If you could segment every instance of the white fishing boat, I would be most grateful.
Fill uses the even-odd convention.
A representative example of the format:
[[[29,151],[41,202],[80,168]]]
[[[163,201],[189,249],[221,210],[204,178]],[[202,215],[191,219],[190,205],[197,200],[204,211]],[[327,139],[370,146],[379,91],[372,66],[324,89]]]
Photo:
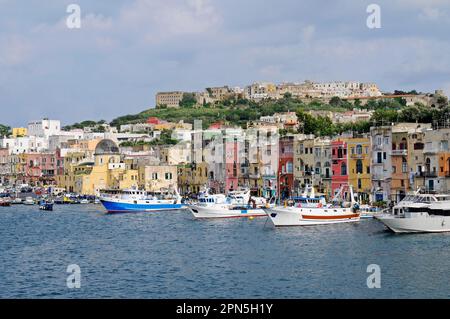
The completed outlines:
[[[278,206],[266,209],[270,221],[275,227],[288,226],[300,226],[317,225],[341,223],[356,222],[360,220],[360,215],[358,211],[359,207],[357,202],[355,201],[352,186],[348,186],[350,193],[350,197],[351,199],[349,203],[345,203],[342,197],[344,188],[341,188],[333,200],[331,204],[324,204],[320,201],[313,207],[304,207],[295,203],[291,205],[286,201],[283,206]]]
[[[255,199],[250,196],[250,191],[248,190],[230,192],[229,196],[225,196],[224,194],[209,194],[208,190],[207,190],[199,195],[198,202],[188,206],[191,212],[195,218],[227,218],[250,217],[256,217],[267,216],[263,208],[267,205],[267,201],[265,199],[257,198]]]
[[[446,196],[442,195],[434,198],[440,198],[441,200],[430,203],[422,201],[408,204],[400,214],[384,214],[376,217],[376,219],[383,223],[388,229],[396,233],[425,233],[446,232],[450,232],[450,196],[448,201]]]

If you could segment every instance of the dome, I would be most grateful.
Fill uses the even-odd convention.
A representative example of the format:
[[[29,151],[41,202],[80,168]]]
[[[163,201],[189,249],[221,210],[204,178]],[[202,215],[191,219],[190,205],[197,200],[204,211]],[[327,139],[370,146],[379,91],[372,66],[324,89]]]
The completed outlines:
[[[94,155],[104,155],[115,154],[119,154],[119,149],[116,143],[113,141],[109,139],[105,139],[103,140],[102,140],[97,144]]]

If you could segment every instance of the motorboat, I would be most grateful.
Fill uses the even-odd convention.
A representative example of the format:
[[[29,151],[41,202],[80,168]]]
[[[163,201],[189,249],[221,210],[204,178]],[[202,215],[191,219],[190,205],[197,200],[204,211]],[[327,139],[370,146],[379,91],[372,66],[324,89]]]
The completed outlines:
[[[425,233],[450,232],[450,201],[446,200],[442,200],[431,203],[423,202],[418,202],[412,203],[405,207],[401,214],[385,214],[375,217],[382,223],[390,230],[396,233]],[[442,196],[439,198],[443,199],[446,197]]]
[[[28,196],[28,198],[27,196],[23,202],[24,205],[34,205],[35,203],[34,199],[32,197]]]
[[[267,201],[265,199],[257,198],[252,198],[249,190],[236,191],[230,192],[227,196],[223,194],[209,194],[209,190],[207,190],[199,194],[198,202],[187,206],[195,218],[227,218],[250,217],[259,217],[266,216],[266,213],[263,207],[267,206]]]
[[[41,199],[39,202],[39,208],[40,210],[49,211],[53,211],[53,202],[49,201],[50,200]]]
[[[320,201],[315,205],[307,207],[296,204],[295,199],[293,203],[287,202],[281,205],[265,209],[270,221],[275,227],[288,226],[304,226],[355,222],[360,221],[359,206],[354,197],[353,189],[351,185],[346,185],[350,192],[350,202],[344,202],[344,188],[342,186],[329,205]],[[311,201],[307,203],[315,203]]]
[[[369,205],[360,205],[359,210],[361,219],[373,219],[374,217],[379,215],[382,214],[382,210],[378,207]]]
[[[8,197],[0,197],[0,206],[5,207],[7,207],[11,205],[11,199]]]
[[[429,205],[442,202],[450,202],[450,194],[437,194],[423,193],[420,188],[412,193],[406,195],[402,200],[392,207],[391,213],[394,215],[402,216],[405,212],[409,211],[409,207],[414,207],[416,203],[420,203],[425,205]]]
[[[100,197],[100,201],[109,213],[126,212],[139,212],[152,211],[175,210],[181,209],[185,207],[181,204],[181,198],[176,189],[171,190],[161,190],[157,192],[148,192],[143,190],[133,189],[128,189],[126,190],[107,190],[101,191]]]
[[[12,199],[11,204],[18,205],[18,204],[22,204],[23,202],[22,198],[18,197],[14,197],[16,198]]]

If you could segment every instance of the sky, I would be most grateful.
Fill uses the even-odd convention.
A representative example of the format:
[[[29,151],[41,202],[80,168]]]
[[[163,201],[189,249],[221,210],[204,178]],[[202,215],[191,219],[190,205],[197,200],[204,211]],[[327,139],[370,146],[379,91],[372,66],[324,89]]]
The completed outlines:
[[[256,81],[276,82],[312,80],[317,81],[357,81],[377,83],[382,91],[409,90],[428,92],[441,88],[450,95],[450,0],[444,0],[207,0],[0,0],[0,123],[12,126],[25,126],[29,121],[48,117],[69,124],[83,120],[111,120],[117,116],[136,113],[155,106],[155,92],[173,90],[199,91],[210,86],[244,86]],[[78,4],[81,10],[81,29],[71,29],[66,26],[68,4]],[[373,29],[367,27],[368,5],[374,3],[380,6],[381,12],[381,28]]]

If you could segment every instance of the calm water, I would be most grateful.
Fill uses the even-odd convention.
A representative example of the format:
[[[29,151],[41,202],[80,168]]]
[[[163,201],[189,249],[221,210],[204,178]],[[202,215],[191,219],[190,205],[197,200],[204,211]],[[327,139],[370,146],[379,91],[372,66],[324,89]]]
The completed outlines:
[[[36,206],[0,207],[0,297],[5,298],[122,298],[362,298],[406,298],[450,298],[450,234],[394,235],[384,230],[383,226],[373,219],[358,223],[316,227],[275,229],[265,226],[265,218],[255,219],[200,221],[193,220],[188,211],[110,215],[105,215],[101,206],[92,205],[56,206],[53,213],[40,212]],[[366,269],[369,264],[378,264],[381,268],[381,289],[368,289],[366,284],[367,274]],[[66,285],[68,264],[78,264],[81,268],[81,289],[68,289]]]

